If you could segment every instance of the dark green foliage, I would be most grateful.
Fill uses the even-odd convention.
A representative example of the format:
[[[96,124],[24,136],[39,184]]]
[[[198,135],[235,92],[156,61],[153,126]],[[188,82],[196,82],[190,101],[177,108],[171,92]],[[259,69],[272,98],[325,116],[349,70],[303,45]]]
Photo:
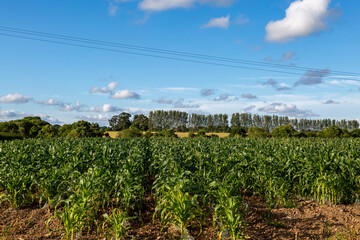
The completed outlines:
[[[230,131],[230,133],[229,137],[246,137],[246,129],[243,127],[232,127]]]
[[[133,123],[132,121],[131,126],[136,128],[142,131],[146,131],[149,130],[149,118],[142,114],[138,115],[135,115],[134,118]]]
[[[131,125],[131,120],[130,122],[131,114],[124,112],[121,113],[121,114],[114,116],[109,120],[109,123],[111,130],[116,131],[120,131],[129,128]]]
[[[8,122],[0,122],[0,132],[5,133],[20,133],[19,129],[19,125],[14,122],[16,121],[10,121]]]
[[[160,132],[155,132],[153,135],[153,137],[162,137],[173,138],[177,138],[179,137],[175,134],[175,130],[171,129],[167,129],[169,130],[164,130]]]
[[[358,138],[360,137],[360,129],[356,129],[352,131],[351,130],[350,135],[351,137]]]
[[[198,137],[207,137],[205,130],[199,130],[196,135]]]
[[[269,131],[267,129],[256,127],[250,127],[248,130],[248,134],[247,132],[248,137],[255,138],[262,138],[269,137],[270,135]]]
[[[104,133],[97,123],[90,123],[86,121],[82,120],[81,120],[69,125],[71,124],[65,124],[58,129],[58,136],[63,137],[83,138],[84,137],[102,137]]]
[[[23,139],[23,136],[22,135],[18,133],[14,133],[0,132],[0,140],[8,140]]]
[[[122,130],[123,131],[119,132],[117,138],[131,138],[142,137],[142,134],[140,130],[134,127],[130,127],[130,128]]]
[[[166,129],[168,130],[164,130],[163,129],[162,134],[164,137],[168,137],[177,138],[178,136],[176,135],[174,130],[172,129]]]
[[[271,135],[271,136],[276,137],[293,137],[297,136],[298,132],[291,126],[289,125],[285,125],[276,128],[272,130]]]
[[[318,132],[316,131],[307,130],[303,130],[296,136],[298,137],[302,137],[313,138],[317,137]]]
[[[328,128],[319,132],[318,133],[318,137],[325,138],[338,138],[342,137],[344,133],[340,127],[336,126],[332,126]]]
[[[188,137],[191,138],[195,138],[196,136],[197,135],[193,132],[189,132]]]
[[[39,130],[38,137],[43,138],[52,138],[57,137],[58,133],[58,128],[55,126],[49,125],[44,126],[40,131]]]

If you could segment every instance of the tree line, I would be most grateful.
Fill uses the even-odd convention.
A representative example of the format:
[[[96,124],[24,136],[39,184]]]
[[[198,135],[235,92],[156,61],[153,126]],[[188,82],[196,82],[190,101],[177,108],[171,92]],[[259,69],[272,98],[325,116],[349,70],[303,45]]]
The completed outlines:
[[[158,110],[154,111],[150,111],[149,115],[139,114],[132,117],[131,114],[124,112],[114,116],[109,119],[109,127],[100,127],[98,123],[92,123],[82,120],[70,124],[58,125],[52,125],[38,117],[26,117],[22,119],[5,122],[0,122],[0,140],[6,140],[28,138],[82,137],[102,137],[107,135],[106,131],[121,131],[120,137],[142,136],[141,131],[147,132],[146,137],[156,136],[171,137],[175,137],[174,131],[183,132],[190,132],[189,137],[206,136],[204,132],[221,132],[230,133],[230,136],[268,137],[272,136],[277,137],[360,137],[359,121],[353,120],[346,120],[318,119],[314,120],[308,119],[299,119],[282,116],[259,115],[246,113],[236,113],[232,114],[230,120],[228,114],[199,114],[193,113],[189,114],[185,112],[171,110],[171,111]],[[156,135],[151,133],[156,131]]]
[[[150,112],[148,117],[142,114],[133,116],[135,117],[131,121],[131,114],[127,113],[122,113],[112,117],[109,121],[110,130],[119,131],[129,128],[131,126],[143,131],[151,130],[152,131],[161,131],[169,129],[181,132],[196,132],[200,130],[207,132],[229,132],[233,129],[238,128],[244,128],[257,127],[270,131],[281,126],[291,125],[296,131],[319,131],[324,130],[332,126],[336,126],[349,131],[354,130],[359,128],[359,122],[355,120],[314,119],[304,119],[290,118],[286,116],[268,115],[261,115],[245,113],[233,113],[229,122],[229,116],[226,114],[199,114],[193,113],[189,114],[185,112],[171,110],[171,111],[158,110]]]
[[[71,124],[65,124],[61,126],[56,124],[54,126],[38,117],[25,117],[22,119],[5,122],[0,122],[0,140],[7,140],[27,138],[44,138],[67,137],[102,137],[107,129],[106,127],[100,127],[98,123],[90,123],[86,121],[82,120],[75,122]]]

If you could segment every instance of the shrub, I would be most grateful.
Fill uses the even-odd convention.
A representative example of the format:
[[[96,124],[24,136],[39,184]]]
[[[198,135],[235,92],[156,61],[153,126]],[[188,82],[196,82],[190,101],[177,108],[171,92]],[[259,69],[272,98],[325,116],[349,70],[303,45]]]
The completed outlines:
[[[233,128],[230,130],[230,134],[229,137],[245,137],[246,135],[246,129],[243,127],[235,127],[237,128]]]
[[[284,125],[276,128],[272,130],[271,135],[271,136],[276,137],[293,137],[297,135],[298,133],[292,126],[288,125]]]
[[[141,137],[142,135],[140,130],[136,128],[132,127],[128,128],[130,129],[125,129],[118,133],[117,138],[130,138]]]
[[[262,138],[269,137],[270,134],[269,133],[267,129],[256,127],[250,127],[248,130],[248,136],[252,138]]]
[[[318,131],[318,136],[324,138],[337,138],[342,137],[343,133],[343,130],[337,126],[332,126],[328,128],[319,132]]]

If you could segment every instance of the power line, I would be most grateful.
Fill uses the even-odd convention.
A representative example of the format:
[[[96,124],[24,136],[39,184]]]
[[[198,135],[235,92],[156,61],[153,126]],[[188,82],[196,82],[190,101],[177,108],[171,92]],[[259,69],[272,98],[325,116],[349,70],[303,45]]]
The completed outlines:
[[[233,58],[229,58],[209,55],[200,54],[178,51],[166,50],[162,49],[145,47],[141,46],[126,44],[104,41],[96,40],[85,38],[74,37],[66,35],[53,34],[49,33],[27,30],[2,26],[0,26],[0,31],[8,31],[13,32],[33,35],[51,38],[55,38],[60,39],[79,42],[104,45],[113,47],[117,47],[135,50],[139,50],[152,52],[164,54],[176,55],[180,56],[201,58],[209,60],[215,60],[236,63],[255,65],[269,67],[303,70],[322,71],[318,69],[308,67],[296,66],[281,64],[268,63],[255,61],[251,61]],[[358,76],[360,75],[360,73],[357,73],[341,71],[332,70],[331,72],[336,74],[340,74]]]
[[[167,59],[189,62],[231,67],[247,69],[251,70],[264,71],[297,75],[301,74],[292,71],[308,71],[305,75],[312,76],[318,76],[317,72],[322,70],[310,68],[279,64],[275,64],[244,60],[231,58],[227,58],[208,55],[190,53],[145,47],[133,45],[102,41],[68,36],[34,31],[27,30],[2,26],[0,26],[0,31],[10,32],[20,34],[25,34],[37,37],[30,37],[19,35],[3,33],[0,33],[0,35],[25,39],[30,40],[34,40],[58,44],[102,50],[106,51],[130,54]],[[260,66],[270,68],[281,68],[289,71],[281,71],[277,70],[243,66],[230,64],[225,64],[227,63],[244,64],[254,66]],[[359,76],[360,74],[341,71],[331,71],[331,73],[352,77]],[[102,47],[83,45],[83,43],[98,45]],[[125,49],[126,50],[111,49],[114,47]],[[64,40],[74,42],[76,43],[63,42]],[[338,79],[338,77],[332,76],[327,77]],[[201,61],[203,60],[215,61],[217,62]],[[56,41],[47,39],[44,38],[56,39]],[[112,48],[106,48],[102,46],[112,47]],[[186,58],[178,58],[182,56]],[[157,54],[164,54],[162,55],[155,55]],[[360,81],[359,79],[352,79],[356,80]],[[202,60],[196,60],[201,58]]]

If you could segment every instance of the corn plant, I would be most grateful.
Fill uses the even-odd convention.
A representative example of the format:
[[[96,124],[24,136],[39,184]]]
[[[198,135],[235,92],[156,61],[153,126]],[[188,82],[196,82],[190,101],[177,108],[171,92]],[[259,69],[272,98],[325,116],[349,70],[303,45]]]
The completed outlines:
[[[126,232],[130,227],[126,226],[128,220],[134,219],[134,217],[130,217],[124,212],[123,212],[119,209],[114,208],[110,217],[107,213],[103,214],[103,216],[105,220],[103,224],[103,227],[104,231],[107,231],[107,235],[112,239],[121,240],[119,239],[124,239]],[[107,228],[105,227],[108,226]]]
[[[180,228],[181,235],[181,239],[185,238],[186,229],[191,225],[194,220],[198,222],[201,228],[201,224],[198,218],[202,216],[201,210],[196,199],[197,195],[190,197],[188,193],[183,193],[180,188],[176,188],[166,193],[163,197],[161,197],[155,210],[153,218],[155,218],[156,214],[160,211],[160,216],[163,228],[169,224],[172,223]]]
[[[221,237],[224,231],[228,231],[230,233],[232,240],[240,239],[240,238],[245,236],[241,228],[246,228],[246,224],[245,215],[243,209],[244,204],[241,195],[240,188],[241,184],[234,173],[230,171],[224,178],[222,182],[213,182],[209,187],[215,188],[214,193],[216,197],[216,204],[214,210],[214,214],[213,218],[214,226],[217,221],[220,221],[220,228],[219,237]]]

